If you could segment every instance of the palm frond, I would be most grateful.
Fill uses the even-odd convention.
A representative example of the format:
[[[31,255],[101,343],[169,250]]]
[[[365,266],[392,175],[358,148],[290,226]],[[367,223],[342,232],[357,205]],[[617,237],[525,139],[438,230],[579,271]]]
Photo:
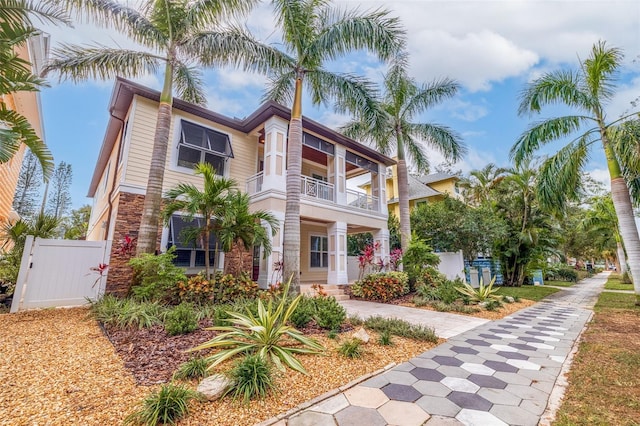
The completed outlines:
[[[414,139],[411,134],[402,132],[402,141],[398,149],[398,158],[402,159],[405,155],[416,168],[419,173],[428,173],[430,166],[426,153],[424,149],[423,141],[419,141]],[[400,152],[401,148],[404,152]]]
[[[181,63],[174,67],[174,81],[175,87],[178,97],[186,101],[197,105],[204,106],[206,105],[206,96],[203,88],[204,84],[201,71],[194,67],[190,67],[185,64]]]
[[[605,41],[601,40],[593,45],[590,56],[584,61],[582,69],[584,73],[586,84],[593,97],[603,100],[608,100],[612,98],[614,94],[615,81],[624,56],[619,48],[608,48]]]
[[[452,129],[446,126],[432,123],[422,123],[416,124],[408,122],[406,126],[409,133],[420,138],[429,146],[435,149],[443,154],[447,160],[459,161],[466,153],[467,148],[459,134]]]
[[[290,107],[293,102],[293,98],[295,90],[295,74],[292,70],[276,76],[272,76],[265,92],[262,97],[262,102],[272,100],[276,102]]]
[[[590,117],[586,116],[575,115],[569,116],[557,117],[534,123],[531,127],[522,134],[510,150],[510,157],[518,164],[531,155],[542,146],[548,143],[561,138],[569,136],[574,132],[579,130],[581,126],[594,120]],[[598,130],[594,128],[587,131],[587,135]]]
[[[425,109],[429,109],[445,100],[453,97],[458,91],[460,87],[459,82],[446,78],[440,80],[436,80],[427,84],[420,86],[417,91],[409,100],[403,110],[402,115],[403,119],[410,120],[416,114],[422,113]]]
[[[308,46],[316,36],[319,29],[318,21],[319,15],[325,8],[329,7],[329,1],[325,0],[312,0],[308,1],[292,0],[276,0],[272,2],[277,21],[280,22],[283,30],[283,37],[284,45],[296,53],[300,60],[304,56]]]
[[[582,76],[577,72],[571,71],[560,70],[550,72],[528,84],[520,96],[520,105],[518,110],[519,116],[540,112],[543,106],[557,104],[563,104],[577,108],[583,111],[593,111],[598,105],[598,99],[593,97],[584,89]]]
[[[350,112],[356,113],[360,120],[373,125],[381,119],[380,115],[384,114],[379,105],[376,98],[377,92],[374,84],[365,78],[351,74],[333,73],[322,69],[318,69],[305,75],[308,83],[307,87],[311,94],[313,104],[320,104],[325,103],[329,99],[334,99],[336,102],[336,109],[339,113]]]
[[[258,0],[197,0],[189,3],[185,11],[186,15],[183,19],[184,25],[196,28],[202,28],[227,21],[230,19],[240,17],[247,14],[258,4]]]
[[[52,173],[54,168],[53,156],[44,142],[40,139],[27,119],[16,111],[10,110],[3,104],[0,104],[0,163],[4,163],[10,160],[18,151],[23,143],[31,150],[41,164],[45,180],[48,180]]]
[[[44,23],[52,24],[56,25],[61,24],[70,25],[71,21],[64,7],[55,2],[23,0],[3,0],[0,10],[0,22],[4,23],[13,28],[20,27],[29,27],[33,26],[33,17]]]
[[[116,49],[101,45],[87,46],[80,46],[63,44],[60,48],[53,50],[52,58],[45,68],[44,73],[56,72],[60,74],[60,78],[68,78],[74,81],[80,81],[92,78],[107,80],[120,75],[131,77],[140,77],[150,73],[155,73],[158,69],[159,63],[163,58],[144,52],[120,49]]]

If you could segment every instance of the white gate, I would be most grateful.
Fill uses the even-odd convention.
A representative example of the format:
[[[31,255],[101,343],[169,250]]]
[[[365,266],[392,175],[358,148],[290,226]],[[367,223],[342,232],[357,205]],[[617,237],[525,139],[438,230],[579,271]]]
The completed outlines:
[[[111,241],[101,241],[62,240],[33,238],[28,236],[26,242],[11,308],[12,313],[27,309],[66,306],[79,306],[87,303],[87,299],[96,299],[103,293],[106,282],[106,270],[101,274],[97,270],[100,264],[108,264]]]

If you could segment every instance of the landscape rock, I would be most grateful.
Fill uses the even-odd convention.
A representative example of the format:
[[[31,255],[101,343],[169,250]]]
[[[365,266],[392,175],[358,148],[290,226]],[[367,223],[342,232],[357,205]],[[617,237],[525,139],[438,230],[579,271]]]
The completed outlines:
[[[198,386],[197,391],[205,396],[207,400],[212,401],[216,400],[221,397],[227,388],[231,385],[231,381],[225,376],[221,374],[215,374],[202,380]]]
[[[504,300],[508,303],[514,303],[515,301],[515,299],[511,296],[505,296]]]
[[[352,337],[361,341],[366,344],[367,343],[368,343],[370,339],[370,335],[363,329],[365,328],[360,327],[353,335]]]

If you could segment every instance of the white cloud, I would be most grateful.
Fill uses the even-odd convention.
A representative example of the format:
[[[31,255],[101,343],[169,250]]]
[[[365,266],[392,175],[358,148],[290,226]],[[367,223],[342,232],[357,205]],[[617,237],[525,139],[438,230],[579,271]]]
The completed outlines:
[[[450,111],[452,116],[461,120],[469,122],[477,121],[479,119],[485,116],[489,113],[489,109],[484,105],[476,104],[456,98],[448,102],[445,107],[446,110]]]
[[[220,89],[229,92],[248,89],[254,89],[259,97],[262,94],[262,90],[266,87],[268,80],[265,76],[251,72],[241,70],[228,67],[216,69],[218,88]]]
[[[607,190],[610,190],[611,181],[609,172],[607,169],[599,168],[595,168],[586,172],[595,180],[603,184]]]

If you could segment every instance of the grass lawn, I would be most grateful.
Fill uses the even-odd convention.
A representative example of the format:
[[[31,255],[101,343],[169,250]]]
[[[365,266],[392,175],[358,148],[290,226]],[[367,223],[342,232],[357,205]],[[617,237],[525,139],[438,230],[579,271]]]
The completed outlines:
[[[571,282],[556,280],[546,280],[544,283],[545,285],[563,287],[570,287],[576,284],[576,282]]]
[[[556,426],[582,425],[637,425],[640,418],[640,376],[638,372],[640,365],[640,307],[635,306],[635,294],[602,293],[596,305],[594,318],[586,330],[568,376],[569,386],[555,423]]]
[[[538,301],[549,295],[560,291],[559,289],[542,286],[536,286],[526,285],[528,286],[516,287],[502,287],[498,290],[497,294],[502,295],[522,298],[531,300]]]
[[[621,276],[620,274],[611,274],[606,284],[605,285],[605,289],[610,290],[633,290],[633,284],[631,283],[628,284],[622,283]]]

